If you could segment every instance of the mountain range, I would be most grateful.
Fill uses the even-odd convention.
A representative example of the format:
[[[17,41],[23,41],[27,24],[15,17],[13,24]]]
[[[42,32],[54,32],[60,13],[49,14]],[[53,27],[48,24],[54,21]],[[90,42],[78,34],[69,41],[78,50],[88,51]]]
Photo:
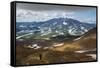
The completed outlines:
[[[57,63],[74,62],[94,61],[97,60],[97,52],[96,48],[97,42],[96,43],[97,39],[95,38],[97,38],[96,33],[97,33],[96,24],[83,23],[77,20],[72,19],[68,18],[55,18],[50,20],[42,22],[17,22],[16,25],[16,58],[16,64],[18,65],[22,64],[21,65],[40,64],[44,64]]]
[[[68,34],[69,35],[79,36],[83,34],[89,30],[97,26],[95,25],[97,24],[92,24],[81,22],[77,20],[69,18],[55,18],[42,22],[17,22],[16,25],[16,30],[17,34],[16,35],[18,36],[22,34],[32,33],[35,34],[42,36],[44,36],[50,34],[51,34],[50,38],[52,36],[63,35],[67,34],[66,35]]]

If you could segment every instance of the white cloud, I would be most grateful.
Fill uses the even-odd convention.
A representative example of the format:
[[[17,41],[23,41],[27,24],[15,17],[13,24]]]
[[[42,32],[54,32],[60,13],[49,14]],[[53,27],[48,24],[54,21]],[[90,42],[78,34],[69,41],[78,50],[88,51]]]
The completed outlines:
[[[72,16],[74,13],[74,12],[60,11],[62,10],[56,11],[55,10],[49,11],[35,11],[22,9],[17,9],[17,15],[16,13],[17,18],[17,22],[29,22],[36,21],[36,22],[40,21],[44,21],[54,18],[64,17],[68,17],[72,18]]]
[[[75,17],[76,12],[71,12],[59,10],[60,11],[53,10],[49,11],[51,10],[47,11],[36,11],[21,9],[17,9],[17,15],[16,13],[17,18],[17,22],[33,22],[33,21],[37,22],[44,21],[55,18],[63,17],[67,18],[65,17],[75,19],[81,21],[81,22],[92,23],[96,23],[96,19],[91,17],[92,18],[82,18],[79,16],[80,17],[76,16]]]

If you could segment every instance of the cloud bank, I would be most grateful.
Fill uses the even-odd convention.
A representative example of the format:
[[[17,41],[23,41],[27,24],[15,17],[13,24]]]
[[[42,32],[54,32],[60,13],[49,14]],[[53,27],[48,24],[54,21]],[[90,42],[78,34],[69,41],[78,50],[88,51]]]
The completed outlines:
[[[78,20],[82,22],[92,23],[96,23],[96,8],[92,7],[94,8],[90,7],[84,7],[70,6],[65,6],[53,5],[49,5],[35,4],[31,4],[21,3],[17,3],[16,10],[16,18],[17,22],[36,22],[45,21],[50,19],[62,17],[67,18],[65,17],[70,18],[72,18]]]
[[[30,10],[18,9],[17,11],[16,18],[17,16],[17,21],[20,22],[20,21],[24,22],[28,21],[27,22],[37,21],[36,22],[49,20],[50,19],[62,17],[64,18],[69,17],[67,18],[72,18],[72,15],[75,13],[73,12],[58,11],[54,11],[56,10],[52,11],[54,10],[50,11],[36,11],[38,12]]]

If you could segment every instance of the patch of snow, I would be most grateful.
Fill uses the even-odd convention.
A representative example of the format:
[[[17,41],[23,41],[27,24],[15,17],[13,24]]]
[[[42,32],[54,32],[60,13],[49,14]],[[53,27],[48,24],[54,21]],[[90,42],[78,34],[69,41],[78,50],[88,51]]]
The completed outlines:
[[[16,33],[22,33],[26,31],[24,30],[22,30]]]
[[[49,26],[48,32],[51,32],[52,31],[50,27]]]
[[[27,36],[32,34],[34,33],[29,33],[27,34],[26,34],[16,37],[16,39],[19,39],[25,36]]]
[[[52,35],[52,37],[56,37],[58,35]]]
[[[87,54],[87,56],[90,56],[94,59],[96,59],[96,54]]]
[[[34,49],[38,49],[42,47],[36,46],[38,47],[34,47]]]
[[[18,39],[19,41],[23,41],[25,39]]]
[[[32,44],[34,45],[29,45],[28,48],[38,49],[42,47],[38,46],[38,44]]]
[[[73,40],[76,41],[82,38],[80,37]]]
[[[63,25],[67,25],[67,21],[66,23],[64,20]]]
[[[64,35],[64,33],[63,32],[59,32],[60,35]]]
[[[45,31],[41,29],[40,28],[41,33],[44,33]]]
[[[80,36],[82,37],[79,37],[73,40],[74,41],[76,41],[82,38],[84,36]]]
[[[64,43],[59,43],[61,44],[54,44],[53,46],[55,47],[64,45]]]
[[[86,29],[83,27],[81,27],[81,29]]]
[[[27,27],[23,25],[22,25],[18,26],[22,28]]]
[[[42,49],[48,49],[50,47],[45,47]]]
[[[96,49],[91,49],[93,50],[85,50],[75,51],[75,53],[83,53],[91,51],[96,51]],[[96,54],[87,54],[85,55],[90,56],[94,59],[96,59]]]
[[[86,32],[88,32],[88,30],[86,29],[83,30]]]
[[[70,34],[73,34],[73,30],[76,29],[71,27],[70,28],[68,31]]]
[[[49,33],[44,33],[42,34],[40,35],[42,36],[47,35]]]
[[[38,45],[37,44],[33,44],[32,47],[37,47]]]
[[[31,48],[35,48],[30,45],[26,47]]]
[[[87,51],[82,50],[84,51],[80,50],[82,51],[75,51],[75,53],[83,53]]]
[[[69,29],[68,33],[69,31],[69,34],[77,36],[84,34],[84,32],[80,30],[79,32],[77,29],[73,28],[71,29]]]
[[[58,33],[60,32],[56,30],[55,32]]]

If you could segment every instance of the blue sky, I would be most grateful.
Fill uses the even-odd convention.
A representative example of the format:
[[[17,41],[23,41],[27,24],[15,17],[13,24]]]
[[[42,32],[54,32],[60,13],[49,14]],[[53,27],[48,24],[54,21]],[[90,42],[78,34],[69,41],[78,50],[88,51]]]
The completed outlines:
[[[51,5],[47,5],[33,4],[17,4],[16,16],[18,16],[16,18],[17,22],[32,22],[37,21],[35,22],[50,20],[48,19],[63,17],[72,18],[78,20],[82,22],[91,23],[95,23],[96,25],[96,8],[94,7],[85,7],[71,6],[65,6]]]
[[[94,10],[83,11],[82,13],[82,11],[78,12],[74,12],[76,13],[72,15],[76,18],[74,19],[77,19],[83,22],[94,23],[96,23],[96,9],[94,7]]]

